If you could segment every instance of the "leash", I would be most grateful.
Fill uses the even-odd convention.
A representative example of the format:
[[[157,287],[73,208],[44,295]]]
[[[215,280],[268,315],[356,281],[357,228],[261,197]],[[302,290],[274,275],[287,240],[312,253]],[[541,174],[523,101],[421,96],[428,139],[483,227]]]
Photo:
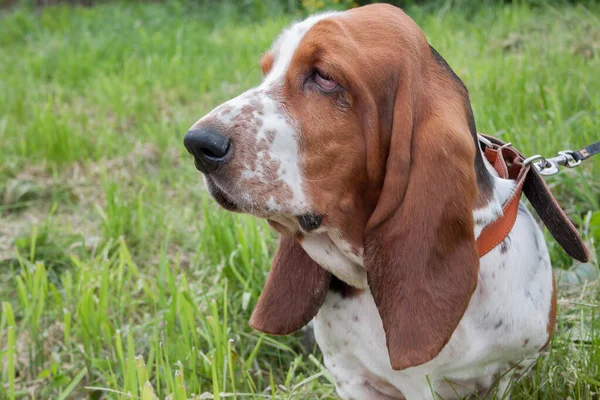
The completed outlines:
[[[558,152],[558,156],[547,159],[540,155],[535,155],[524,160],[524,164],[528,164],[532,163],[539,173],[545,176],[556,175],[559,171],[559,166],[563,166],[571,168],[581,165],[581,162],[595,155],[600,153],[600,140],[578,151],[566,150]]]
[[[537,213],[552,235],[566,252],[573,258],[586,263],[589,259],[589,252],[576,229],[556,200],[541,175],[553,175],[558,173],[559,166],[576,167],[583,161],[600,152],[600,141],[577,151],[568,150],[560,152],[558,156],[547,159],[540,155],[526,158],[510,144],[488,135],[477,135],[486,159],[490,162],[501,178],[515,180],[515,189],[513,193],[503,206],[503,215],[483,229],[477,240],[478,251],[481,258],[501,243],[508,235],[512,229],[517,218],[520,196],[524,193]]]
[[[560,165],[570,168],[578,167],[582,162],[595,155],[600,154],[600,141],[598,141],[589,145],[578,151],[567,150],[559,151],[557,156],[550,158],[546,158],[543,156],[538,154],[530,157],[523,160],[523,164],[526,165],[533,163],[534,166],[541,175],[548,176],[558,174]],[[493,148],[493,144],[487,137],[493,138],[499,142],[501,141],[488,135],[477,134],[480,142],[487,147]],[[512,143],[504,143],[504,145],[512,145]]]

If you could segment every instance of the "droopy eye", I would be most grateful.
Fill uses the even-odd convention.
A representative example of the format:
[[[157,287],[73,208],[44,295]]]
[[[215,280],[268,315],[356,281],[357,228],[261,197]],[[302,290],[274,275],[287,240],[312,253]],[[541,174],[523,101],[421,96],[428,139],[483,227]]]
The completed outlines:
[[[314,81],[323,91],[328,92],[332,91],[338,87],[338,83],[328,75],[318,70],[315,70]]]

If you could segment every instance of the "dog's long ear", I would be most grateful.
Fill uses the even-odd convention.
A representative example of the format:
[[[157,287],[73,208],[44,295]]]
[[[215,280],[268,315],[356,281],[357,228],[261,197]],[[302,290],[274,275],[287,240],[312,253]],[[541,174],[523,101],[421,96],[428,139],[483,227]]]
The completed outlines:
[[[398,370],[422,364],[434,358],[447,343],[466,310],[477,281],[479,259],[474,235],[473,208],[477,192],[475,168],[475,146],[469,127],[469,118],[451,76],[445,77],[441,73],[432,74],[421,81],[428,86],[431,80],[442,79],[434,88],[418,88],[424,97],[420,99],[410,94],[408,86],[400,88],[394,102],[394,118],[383,186],[379,199],[366,227],[364,260],[369,285],[383,323],[392,368]]]
[[[250,324],[253,328],[265,333],[276,335],[284,335],[292,333],[302,328],[315,316],[323,302],[327,293],[332,275],[312,260],[293,237],[281,235],[277,251],[265,286],[250,320]]]

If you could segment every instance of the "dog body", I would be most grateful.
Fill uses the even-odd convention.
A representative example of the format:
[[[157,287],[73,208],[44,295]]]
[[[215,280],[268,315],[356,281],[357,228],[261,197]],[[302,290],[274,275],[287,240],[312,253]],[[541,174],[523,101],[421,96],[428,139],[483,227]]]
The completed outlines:
[[[429,399],[434,391],[443,399],[452,399],[474,394],[481,398],[508,398],[508,387],[510,382],[524,373],[548,341],[553,328],[551,308],[553,292],[552,273],[548,254],[542,232],[527,209],[521,204],[516,222],[508,238],[481,259],[477,288],[463,317],[448,343],[434,359],[424,364],[400,371],[393,371],[389,361],[385,335],[373,298],[368,290],[357,291],[330,290],[314,321],[315,338],[324,355],[324,364],[334,377],[339,395],[344,399]],[[501,204],[510,192],[498,193],[497,201]],[[486,216],[493,221],[495,213],[489,211]],[[484,227],[484,223],[475,225],[478,232]],[[478,212],[477,217],[483,222],[483,212]]]
[[[540,230],[525,206],[521,206],[510,234],[480,258],[476,241],[484,228],[502,216],[504,203],[515,193],[513,181],[500,178],[481,151],[466,88],[438,53],[427,42],[417,25],[397,7],[379,4],[340,13],[318,14],[294,25],[282,33],[260,63],[265,76],[261,84],[218,107],[193,125],[184,140],[213,197],[226,209],[265,218],[281,235],[269,276],[249,324],[269,334],[290,334],[314,319],[315,335],[342,399],[427,399],[438,395],[445,399],[469,395],[505,394],[511,376],[527,367],[551,338],[556,316],[556,295],[548,253]]]

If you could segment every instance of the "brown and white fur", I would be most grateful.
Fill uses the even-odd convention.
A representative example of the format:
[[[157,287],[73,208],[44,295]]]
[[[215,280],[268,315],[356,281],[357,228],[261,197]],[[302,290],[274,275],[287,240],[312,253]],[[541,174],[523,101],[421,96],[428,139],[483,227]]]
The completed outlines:
[[[527,209],[521,205],[513,230],[500,245],[479,259],[475,241],[483,228],[502,214],[502,204],[512,195],[513,182],[499,178],[481,153],[466,88],[437,52],[430,47],[418,26],[398,8],[379,4],[341,12],[318,14],[291,26],[281,34],[260,62],[265,76],[260,85],[221,105],[193,125],[190,133],[209,128],[227,138],[230,144],[216,169],[204,172],[208,190],[224,208],[266,218],[282,235],[269,277],[250,322],[254,328],[274,335],[295,332],[314,319],[315,336],[342,399],[449,399],[474,394],[480,398],[506,395],[512,375],[523,373],[551,338],[556,316],[556,297],[550,261],[542,233]],[[300,222],[308,216],[319,221],[310,228]]]

